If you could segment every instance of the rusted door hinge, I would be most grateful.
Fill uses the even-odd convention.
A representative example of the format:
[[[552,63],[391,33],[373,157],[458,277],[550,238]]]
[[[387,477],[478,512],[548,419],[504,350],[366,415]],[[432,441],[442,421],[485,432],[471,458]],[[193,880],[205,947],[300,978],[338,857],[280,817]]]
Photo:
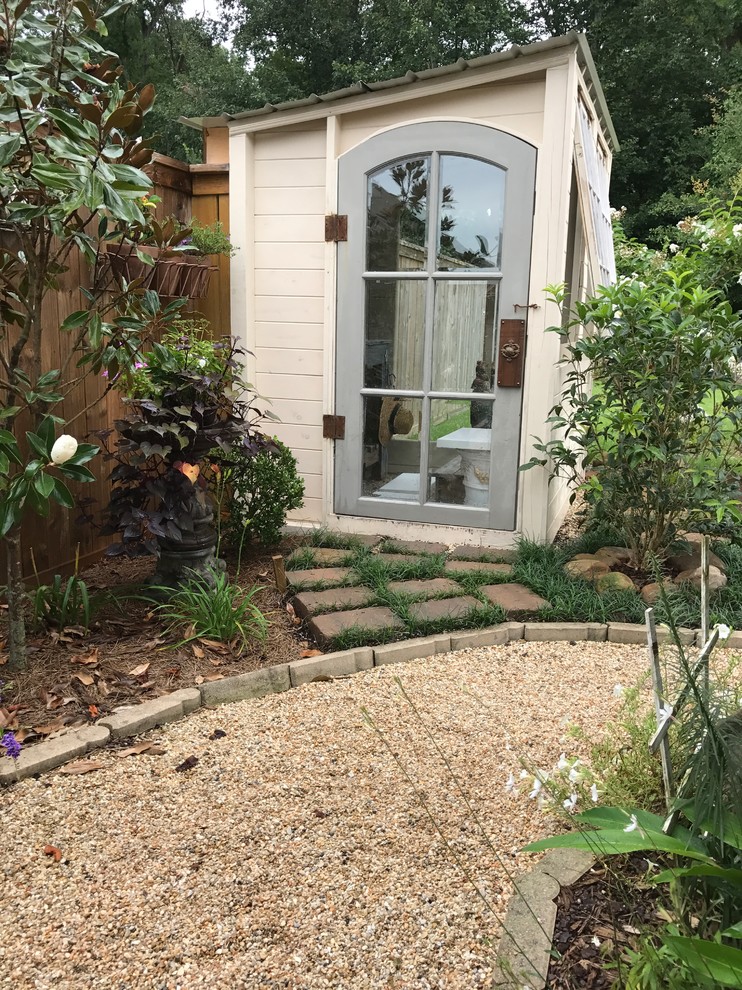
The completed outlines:
[[[338,440],[343,440],[345,437],[345,417],[336,415],[323,415],[323,437],[327,439]]]
[[[325,217],[325,242],[345,242],[348,238],[348,219],[347,215],[340,215],[330,214]]]

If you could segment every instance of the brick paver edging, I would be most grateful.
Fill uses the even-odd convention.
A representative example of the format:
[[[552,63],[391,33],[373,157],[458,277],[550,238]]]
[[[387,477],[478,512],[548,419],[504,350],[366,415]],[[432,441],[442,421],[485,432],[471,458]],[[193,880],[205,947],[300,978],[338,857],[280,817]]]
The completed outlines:
[[[559,642],[600,641],[630,645],[646,644],[646,631],[644,625],[621,623],[600,624],[593,623],[506,622],[486,629],[445,633],[373,647],[361,647],[282,664],[206,683],[197,688],[186,688],[135,706],[122,708],[88,727],[81,728],[23,750],[18,760],[0,757],[0,784],[8,784],[58,767],[114,740],[130,737],[183,717],[197,708],[261,697],[291,689],[318,679],[348,676],[375,667],[471,648],[499,645],[518,640]],[[699,645],[700,632],[683,628],[679,634],[684,645]],[[742,633],[733,633],[724,645],[742,649]],[[670,641],[669,629],[660,627],[657,632],[660,643]]]

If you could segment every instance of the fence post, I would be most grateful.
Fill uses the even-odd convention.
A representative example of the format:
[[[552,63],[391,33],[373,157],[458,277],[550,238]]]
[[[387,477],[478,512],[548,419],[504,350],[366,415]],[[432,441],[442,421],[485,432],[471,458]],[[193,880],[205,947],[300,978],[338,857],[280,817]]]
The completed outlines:
[[[652,674],[656,721],[659,729],[664,722],[666,710],[666,703],[659,654],[659,648],[653,609],[648,607],[645,612],[649,660]],[[672,810],[673,792],[673,777],[669,741],[665,733],[660,743],[663,783],[668,811]]]

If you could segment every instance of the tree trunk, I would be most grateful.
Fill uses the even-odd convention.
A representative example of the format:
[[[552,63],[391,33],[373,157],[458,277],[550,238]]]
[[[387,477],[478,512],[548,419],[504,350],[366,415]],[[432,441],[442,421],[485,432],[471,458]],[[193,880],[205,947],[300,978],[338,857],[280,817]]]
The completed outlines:
[[[17,671],[26,667],[26,645],[24,612],[23,608],[25,593],[23,580],[20,532],[17,528],[5,537],[7,558],[8,639],[9,659],[9,666]]]

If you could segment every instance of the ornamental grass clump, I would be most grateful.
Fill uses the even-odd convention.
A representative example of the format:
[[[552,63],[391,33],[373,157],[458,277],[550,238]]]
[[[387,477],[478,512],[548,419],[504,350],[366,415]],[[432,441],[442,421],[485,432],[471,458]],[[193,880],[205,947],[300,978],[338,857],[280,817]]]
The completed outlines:
[[[659,271],[649,285],[631,278],[598,290],[594,297],[574,304],[574,315],[550,330],[562,337],[565,372],[561,393],[547,420],[552,436],[534,442],[537,453],[522,468],[545,467],[551,478],[562,476],[583,492],[594,524],[608,523],[619,527],[637,568],[648,570],[653,560],[663,558],[680,530],[726,531],[740,521],[739,437],[742,391],[735,370],[742,355],[742,321],[719,292],[699,287],[688,274]],[[561,307],[566,297],[563,288],[552,290],[552,299]]]

